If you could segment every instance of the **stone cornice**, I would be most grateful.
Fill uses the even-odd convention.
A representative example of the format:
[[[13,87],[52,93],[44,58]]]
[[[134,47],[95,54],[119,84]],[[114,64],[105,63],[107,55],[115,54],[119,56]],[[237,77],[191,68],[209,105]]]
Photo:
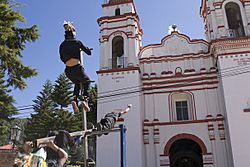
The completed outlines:
[[[233,52],[238,53],[240,49],[242,49],[241,52],[247,51],[246,50],[250,52],[250,37],[244,37],[242,38],[231,38],[217,40],[211,41],[210,49],[211,53],[213,53],[217,58],[217,55],[225,53],[226,55],[227,51],[230,51],[232,54]]]

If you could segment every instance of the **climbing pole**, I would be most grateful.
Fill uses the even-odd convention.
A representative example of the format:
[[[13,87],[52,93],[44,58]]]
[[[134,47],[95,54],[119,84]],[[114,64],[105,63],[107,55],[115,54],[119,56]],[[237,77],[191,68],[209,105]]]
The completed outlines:
[[[83,127],[83,132],[85,132],[87,131],[87,111],[85,111],[85,110],[82,103],[84,103],[85,97],[83,95],[84,90],[83,89],[83,83],[81,83],[80,86],[81,96],[82,97],[81,100],[80,110],[81,108],[83,115],[82,113]],[[88,161],[89,157],[88,150],[88,136],[84,136],[86,135],[84,133],[81,135],[86,137],[83,138],[83,145],[84,161],[84,166],[87,167],[88,167]]]

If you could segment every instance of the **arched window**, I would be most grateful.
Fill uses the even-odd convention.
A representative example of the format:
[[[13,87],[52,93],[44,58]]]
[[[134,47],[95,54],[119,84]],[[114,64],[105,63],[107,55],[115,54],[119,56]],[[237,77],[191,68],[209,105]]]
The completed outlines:
[[[115,16],[119,16],[120,14],[120,8],[117,8],[115,11]]]
[[[122,36],[116,36],[112,41],[112,68],[124,68],[125,64],[124,57],[124,40]]]
[[[240,37],[245,36],[244,28],[243,24],[242,19],[240,8],[237,3],[230,2],[226,4],[225,9],[228,25],[229,29],[229,33],[230,37]]]
[[[171,99],[172,103],[172,112],[171,117],[173,121],[177,121],[192,120],[194,119],[193,102],[191,94],[183,92],[184,93],[175,93],[173,94]]]

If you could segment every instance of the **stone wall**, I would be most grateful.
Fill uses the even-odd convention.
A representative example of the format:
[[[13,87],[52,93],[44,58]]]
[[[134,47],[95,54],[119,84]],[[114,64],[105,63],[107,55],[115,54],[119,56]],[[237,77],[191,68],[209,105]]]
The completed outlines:
[[[13,151],[11,150],[0,150],[0,167],[13,167],[14,162],[15,158],[15,155]]]

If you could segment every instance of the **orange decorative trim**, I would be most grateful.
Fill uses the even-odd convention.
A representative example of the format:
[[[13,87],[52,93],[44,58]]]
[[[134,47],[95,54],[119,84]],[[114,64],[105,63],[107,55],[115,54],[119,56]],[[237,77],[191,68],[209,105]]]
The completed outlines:
[[[161,122],[149,123],[145,123],[144,121],[144,126],[152,127],[153,126],[161,126],[176,125],[188,124],[201,123],[214,122],[218,121],[222,121],[225,119],[221,118],[219,119],[217,118],[215,118],[213,119],[196,120],[191,120],[183,121],[167,122]]]
[[[152,84],[155,85],[171,84],[175,83],[190,82],[188,83],[194,82],[208,80],[216,80],[217,78],[217,76],[213,76],[209,77],[205,77],[193,78],[189,78],[188,80],[188,78],[180,80],[173,80],[165,81],[157,82],[143,83],[143,86],[152,85]]]
[[[110,73],[119,72],[131,71],[135,70],[139,71],[140,74],[140,68],[138,67],[129,67],[127,68],[119,68],[115,69],[105,70],[96,71],[97,74],[106,74]]]
[[[127,13],[127,14],[116,16],[108,16],[99,18],[97,21],[99,24],[108,23],[112,23],[126,21],[130,19],[134,20],[135,22],[139,23],[137,17],[136,19],[136,15],[132,13]]]
[[[217,72],[215,71],[210,71],[212,72],[207,72],[200,74],[202,73],[188,74],[182,75],[181,77],[185,78],[190,77],[199,76],[203,76],[205,74],[217,74]],[[171,79],[178,78],[181,76],[163,76],[161,77],[155,77],[153,80],[169,79]],[[147,81],[152,80],[151,78],[143,78],[143,81]],[[169,71],[165,73],[164,71],[164,74],[173,74],[173,73],[172,71]],[[148,73],[144,73],[145,75]]]
[[[176,55],[174,56],[170,55],[166,55],[158,57],[155,57],[153,54],[151,57],[141,58],[139,60],[141,64],[145,63],[149,64],[150,63],[157,63],[169,61],[178,61],[185,60],[187,58],[198,59],[203,58],[207,58],[212,57],[212,55],[207,53],[191,53],[193,54],[188,53],[186,54]]]
[[[224,28],[226,26],[223,25],[221,25],[216,28],[220,29],[218,28]]]
[[[242,111],[246,112],[250,112],[250,108],[247,108]]]
[[[190,86],[197,86],[208,85],[212,85],[220,83],[217,81],[210,81],[212,82],[206,81],[208,82],[193,83],[192,84],[188,83],[181,83],[177,85],[161,86],[155,87],[157,86],[151,87],[146,87],[142,88],[143,91],[156,90],[163,89],[174,88],[178,88]]]
[[[171,71],[164,71],[160,74],[162,75],[166,75],[173,74],[173,72]]]
[[[212,40],[211,43],[213,43],[224,42],[222,41],[230,43],[240,41],[241,42],[243,40],[249,40],[250,38],[250,36],[244,36],[246,37],[242,37],[230,38],[223,38]]]
[[[183,134],[179,134],[173,137],[169,140],[168,141],[166,145],[165,146],[164,151],[164,155],[170,156],[168,155],[170,155],[170,151],[171,147],[177,140],[184,139],[188,139],[192,140],[198,144],[200,146],[202,154],[205,155],[203,154],[207,154],[207,150],[206,146],[202,140],[198,137],[192,134],[182,133]]]
[[[135,25],[131,24],[129,24],[127,25],[114,27],[106,28],[101,29],[100,32],[106,30],[120,29],[130,27],[130,26],[135,27]]]
[[[218,89],[218,86],[213,87],[201,88],[188,89],[185,89],[175,90],[180,92],[187,91],[198,91],[203,90],[214,89]],[[162,91],[158,92],[146,92],[142,93],[145,95],[154,94],[160,94],[171,93],[174,91]]]
[[[215,7],[219,6],[221,8],[223,3],[221,2],[217,2],[213,3],[214,8]]]

